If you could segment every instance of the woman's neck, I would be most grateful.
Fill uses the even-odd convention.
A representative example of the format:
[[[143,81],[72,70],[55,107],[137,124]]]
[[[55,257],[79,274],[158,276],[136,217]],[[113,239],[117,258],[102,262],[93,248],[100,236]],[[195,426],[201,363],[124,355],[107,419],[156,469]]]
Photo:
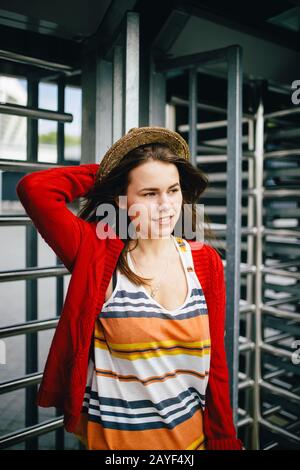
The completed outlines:
[[[138,256],[147,259],[151,259],[156,258],[165,257],[169,249],[174,247],[174,243],[171,235],[165,238],[143,239],[133,240],[129,242],[129,248],[132,249],[135,245],[137,241],[137,245],[134,251]]]

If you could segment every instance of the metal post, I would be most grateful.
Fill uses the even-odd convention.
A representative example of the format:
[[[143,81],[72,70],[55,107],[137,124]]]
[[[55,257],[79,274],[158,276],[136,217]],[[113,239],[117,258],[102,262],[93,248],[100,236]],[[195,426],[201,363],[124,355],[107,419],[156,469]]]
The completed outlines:
[[[81,163],[99,162],[99,156],[100,160],[112,143],[112,64],[105,60],[99,59],[96,52],[90,52],[84,58],[82,70],[82,130],[81,153]]]
[[[114,47],[113,56],[113,90],[112,103],[113,113],[112,118],[113,122],[112,131],[112,137],[113,143],[121,137],[122,137],[123,109],[122,103],[123,97],[123,47],[118,45]]]
[[[255,205],[257,236],[256,235],[255,263],[257,268],[255,278],[255,305],[256,311],[255,322],[255,330],[256,334],[255,343],[255,372],[254,379],[255,383],[254,390],[254,398],[253,429],[252,444],[251,448],[256,451],[260,446],[259,431],[259,425],[261,417],[260,412],[260,393],[261,371],[261,345],[262,341],[261,320],[262,294],[262,272],[261,268],[262,264],[263,236],[263,215],[262,211],[263,197],[263,169],[264,147],[264,119],[263,114],[264,110],[262,100],[257,110],[256,131],[255,162],[255,186],[256,194]]]
[[[241,240],[241,177],[242,155],[242,129],[241,125],[242,113],[242,49],[238,46],[232,46],[227,50],[228,72],[228,101],[227,105],[228,111],[227,145],[228,160],[227,163],[227,200],[226,259],[226,294],[227,298],[226,309],[226,334],[225,339],[228,363],[230,364],[229,372],[231,384],[231,400],[233,411],[235,425],[237,425],[238,413],[238,381],[239,359],[239,310],[240,288],[240,262]]]
[[[254,342],[255,335],[254,331],[255,327],[255,320],[252,311],[246,313],[245,324],[245,336]],[[255,309],[254,303],[255,303],[254,297],[253,274],[246,275],[246,301],[248,305],[252,305]],[[254,236],[247,236],[247,257],[246,261],[248,266],[254,266],[255,248]],[[251,197],[247,202],[247,223],[248,227],[255,227],[255,203],[254,198]],[[245,353],[245,371],[246,377],[254,377],[254,365],[253,352],[252,350]],[[253,387],[249,387],[245,390],[244,407],[245,410],[252,415],[254,394]],[[253,118],[248,120],[248,151],[253,152],[255,143],[254,122]],[[255,181],[254,176],[255,170],[253,158],[248,158],[248,190],[255,188]],[[246,448],[251,448],[250,440],[253,432],[253,426],[247,426],[245,430],[244,440]],[[251,379],[253,386],[255,382]]]
[[[126,29],[125,54],[125,59],[124,63],[125,67],[125,81],[124,104],[125,108],[124,119],[124,133],[127,133],[132,127],[139,127],[139,81],[140,75],[139,71],[140,67],[139,60],[139,14],[135,12],[128,12],[126,18]]]
[[[65,130],[64,123],[58,122],[57,125],[57,156],[58,164],[64,164],[65,146]],[[56,316],[59,317],[63,305],[64,293],[64,278],[65,277],[61,276],[56,278]],[[65,77],[61,76],[58,82],[58,111],[64,112],[65,108]],[[58,428],[55,432],[55,450],[64,450],[64,439],[65,435],[64,428]],[[56,408],[55,413],[56,418],[61,417],[62,410]],[[56,265],[60,265],[61,261],[56,255]]]
[[[150,80],[149,103],[149,126],[158,126],[165,127],[166,123],[166,77],[164,73],[160,73],[155,70],[155,65],[153,56],[153,52],[151,53],[150,74]]]
[[[113,124],[112,115],[113,111],[112,104],[113,82],[112,63],[102,59],[97,62],[96,89],[96,110],[95,117],[96,121],[95,126],[95,130],[96,134],[95,139],[95,151],[96,153],[93,161],[97,160],[98,154],[101,159],[112,144],[112,138]]]
[[[189,132],[188,137],[191,156],[191,163],[196,167],[197,145],[197,105],[198,99],[197,94],[197,67],[189,69]]]
[[[26,335],[26,374],[30,374],[38,371],[38,343],[37,332]],[[25,426],[31,426],[38,423],[38,409],[35,404],[37,389],[36,384],[26,388],[25,401],[26,399],[25,412]],[[37,120],[28,118],[27,129],[27,152],[28,160],[32,162],[37,162],[38,158],[38,124]],[[26,321],[37,320],[37,279],[26,280]],[[33,226],[26,226],[26,267],[33,267],[38,265],[37,254],[37,232]],[[38,91],[39,83],[37,78],[34,76],[28,79],[28,106],[38,108]],[[25,450],[34,450],[38,449],[38,437],[26,441]]]

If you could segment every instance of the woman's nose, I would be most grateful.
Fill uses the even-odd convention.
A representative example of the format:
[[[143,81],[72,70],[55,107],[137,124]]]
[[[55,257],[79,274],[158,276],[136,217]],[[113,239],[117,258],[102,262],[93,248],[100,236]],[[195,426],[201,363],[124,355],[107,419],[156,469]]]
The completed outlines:
[[[169,210],[170,205],[170,201],[168,200],[168,196],[162,196],[159,202],[159,211],[165,211]]]
[[[159,196],[159,203],[160,205],[169,204],[170,198],[169,194],[163,193]]]

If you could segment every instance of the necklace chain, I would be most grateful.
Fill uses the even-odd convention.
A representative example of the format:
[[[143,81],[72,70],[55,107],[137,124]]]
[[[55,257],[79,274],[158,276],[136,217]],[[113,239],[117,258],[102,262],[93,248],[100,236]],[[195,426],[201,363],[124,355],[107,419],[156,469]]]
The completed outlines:
[[[150,287],[151,292],[150,296],[154,298],[159,290],[163,276],[167,270],[167,268],[169,264],[170,255],[171,249],[170,251],[167,260],[166,266],[160,277],[158,282],[154,288]],[[131,255],[130,255],[139,274],[143,277],[144,277],[142,273],[138,269],[136,265],[136,263]]]

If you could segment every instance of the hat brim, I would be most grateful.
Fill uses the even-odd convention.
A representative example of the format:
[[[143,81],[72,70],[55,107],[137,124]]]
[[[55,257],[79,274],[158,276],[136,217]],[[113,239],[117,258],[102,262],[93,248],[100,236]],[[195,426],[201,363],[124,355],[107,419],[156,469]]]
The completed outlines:
[[[99,168],[97,172],[96,178],[100,179],[109,173],[121,160],[128,152],[142,145],[153,143],[160,143],[167,144],[174,154],[187,160],[190,158],[190,153],[188,145],[184,138],[176,132],[163,127],[140,127],[138,128],[133,128],[126,134],[114,143],[105,154],[99,165]]]

